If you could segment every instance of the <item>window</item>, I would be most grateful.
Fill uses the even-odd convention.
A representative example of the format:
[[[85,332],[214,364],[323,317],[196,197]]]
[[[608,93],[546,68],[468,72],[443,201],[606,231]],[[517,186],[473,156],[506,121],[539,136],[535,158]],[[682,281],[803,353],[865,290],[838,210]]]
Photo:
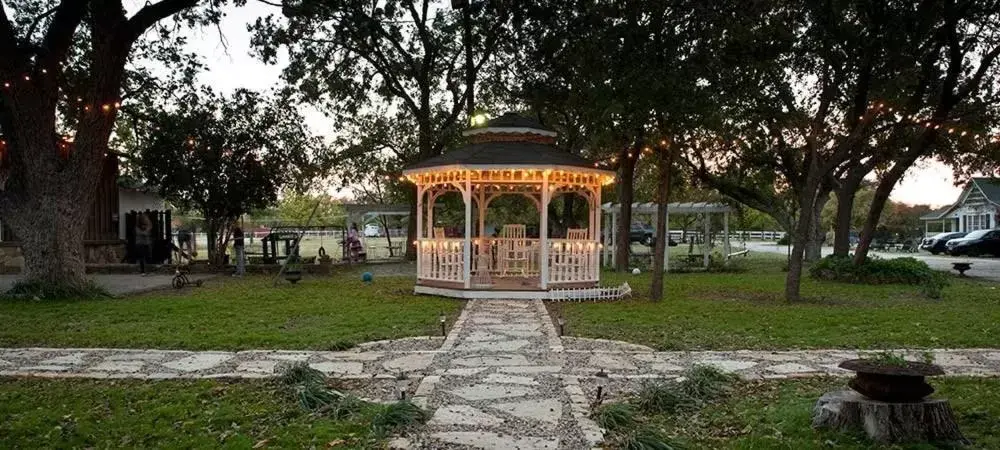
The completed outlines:
[[[965,215],[966,230],[965,231],[969,232],[978,230],[989,229],[991,228],[990,214],[981,214],[979,215]]]

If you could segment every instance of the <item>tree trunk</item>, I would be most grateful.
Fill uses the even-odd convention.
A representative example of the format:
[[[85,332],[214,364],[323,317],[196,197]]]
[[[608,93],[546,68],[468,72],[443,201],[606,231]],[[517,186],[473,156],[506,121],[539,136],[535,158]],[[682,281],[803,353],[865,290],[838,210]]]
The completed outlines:
[[[837,208],[834,229],[834,243],[833,254],[842,257],[847,257],[850,252],[850,233],[853,221],[853,212],[856,195],[860,185],[860,179],[856,180],[849,178],[842,181],[840,186],[835,191],[837,199]]]
[[[878,184],[873,196],[872,203],[859,237],[859,242],[854,255],[853,261],[856,265],[864,262],[868,255],[871,243],[874,233],[890,195],[897,182],[901,179],[907,168],[911,166],[914,161],[896,162],[883,179]]]
[[[615,244],[615,267],[617,271],[623,272],[628,270],[630,254],[630,233],[632,218],[632,205],[634,198],[634,175],[639,148],[634,150],[636,157],[628,156],[634,154],[632,149],[627,150],[621,154],[620,177],[618,187],[620,210],[617,226],[617,240]]]
[[[663,300],[664,281],[665,273],[664,260],[669,247],[669,239],[666,234],[667,222],[667,205],[669,204],[671,183],[671,171],[673,164],[673,151],[664,149],[659,151],[660,155],[658,163],[659,169],[659,181],[657,191],[657,203],[658,203],[655,234],[655,244],[653,262],[652,281],[650,291],[650,298],[655,301]]]
[[[808,262],[817,262],[822,256],[822,248],[824,244],[826,231],[823,227],[821,217],[824,206],[829,201],[830,191],[824,188],[817,199],[815,206],[813,207],[809,233],[806,237],[804,259]]]
[[[416,192],[416,188],[414,185],[412,189],[407,189],[410,200],[409,203],[409,213],[407,223],[407,236],[404,247],[405,249],[405,259],[409,261],[415,261],[417,258],[417,247],[413,243],[418,240],[417,231],[417,213]]]
[[[24,261],[23,280],[27,282],[39,282],[47,284],[82,287],[86,284],[84,247],[83,243],[85,226],[89,208],[78,208],[71,199],[52,197],[41,203],[37,209],[32,209],[27,214],[6,210],[3,216],[21,245]]]
[[[813,428],[826,428],[849,433],[863,430],[871,439],[883,444],[927,442],[967,442],[959,429],[952,410],[947,400],[934,398],[925,399],[918,402],[898,403],[884,402],[872,400],[854,391],[843,390],[826,393],[820,397],[813,409]]]

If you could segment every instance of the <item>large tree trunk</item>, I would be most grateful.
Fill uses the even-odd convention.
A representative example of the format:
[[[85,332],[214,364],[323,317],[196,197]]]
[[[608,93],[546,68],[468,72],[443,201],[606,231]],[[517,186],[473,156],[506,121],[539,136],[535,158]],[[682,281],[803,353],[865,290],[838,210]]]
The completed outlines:
[[[4,209],[3,216],[21,245],[24,261],[23,277],[25,281],[67,285],[81,287],[86,283],[84,249],[83,242],[86,221],[90,208],[81,208],[68,193],[62,194],[56,192],[49,198],[32,208],[27,213],[13,209]]]
[[[822,211],[825,205],[829,200],[829,191],[821,192],[812,211],[812,215],[810,219],[810,229],[806,237],[804,256],[805,261],[810,262],[818,261],[822,256],[822,248],[824,244],[826,231],[823,227],[821,217]]]
[[[418,240],[417,231],[417,213],[416,190],[415,185],[412,189],[407,189],[407,194],[409,198],[409,214],[407,220],[407,235],[405,249],[405,259],[409,261],[415,261],[417,257],[417,247],[414,243]]]
[[[860,264],[864,262],[868,255],[873,236],[887,202],[891,193],[895,186],[902,177],[908,168],[915,162],[916,158],[897,161],[893,166],[879,182],[873,196],[872,203],[859,237],[859,242],[855,252],[853,260],[854,264]]]
[[[631,243],[629,234],[632,220],[632,205],[634,198],[634,175],[640,146],[634,150],[630,149],[620,154],[621,161],[618,189],[620,208],[620,214],[617,225],[617,239],[615,243],[615,267],[617,271],[622,272],[628,270]]]
[[[834,235],[833,254],[842,257],[847,257],[850,252],[850,233],[853,221],[853,212],[856,195],[860,183],[853,183],[853,180],[846,179],[842,182],[840,187],[835,192],[837,199],[837,208],[834,227]]]
[[[669,239],[666,234],[667,222],[667,205],[669,204],[671,183],[671,173],[673,162],[673,151],[663,149],[659,151],[660,155],[658,163],[659,169],[659,181],[657,191],[657,201],[658,205],[656,218],[655,243],[653,262],[652,281],[650,291],[650,298],[655,301],[663,300],[665,270],[664,263],[666,253],[669,249]]]

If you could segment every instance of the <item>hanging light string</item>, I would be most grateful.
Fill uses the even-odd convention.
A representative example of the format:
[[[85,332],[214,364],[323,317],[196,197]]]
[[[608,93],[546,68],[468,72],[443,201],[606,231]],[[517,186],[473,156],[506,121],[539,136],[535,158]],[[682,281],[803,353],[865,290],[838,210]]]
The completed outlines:
[[[72,98],[66,98],[67,105],[74,105],[85,113],[88,113],[93,110],[108,113],[121,108],[121,104],[120,99],[94,103],[85,103],[82,97],[76,97],[74,102]],[[17,88],[19,84],[22,85],[27,83],[31,83],[34,78],[30,73],[25,73],[18,78],[3,81],[0,85],[0,89],[9,92]],[[42,68],[37,71],[43,75],[48,74],[48,69]]]
[[[913,125],[925,129],[939,130],[942,135],[957,138],[971,139],[982,145],[991,145],[1000,144],[1000,134],[993,134],[981,132],[974,132],[964,128],[959,120],[936,120],[931,117],[914,114],[903,113],[902,109],[889,106],[884,102],[873,102],[869,106],[864,115],[858,117],[859,121],[873,120],[888,114],[897,123]],[[628,146],[624,152],[626,158],[640,158],[645,155],[654,154],[652,147],[645,147],[640,150]],[[608,168],[613,167],[618,162],[619,156],[615,155],[594,161],[594,167],[603,167]],[[717,144],[721,140],[716,139],[708,141],[695,141],[687,150],[703,148],[709,144]],[[746,139],[733,140],[732,145],[738,145]],[[660,146],[666,148],[666,140],[660,140]]]

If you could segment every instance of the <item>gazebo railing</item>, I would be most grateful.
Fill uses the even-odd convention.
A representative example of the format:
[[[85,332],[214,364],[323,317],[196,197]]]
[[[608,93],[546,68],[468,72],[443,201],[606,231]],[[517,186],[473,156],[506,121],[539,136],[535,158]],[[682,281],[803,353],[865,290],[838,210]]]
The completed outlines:
[[[419,239],[420,250],[418,254],[420,268],[418,278],[428,280],[452,282],[464,282],[464,239],[458,238],[437,238],[435,239]]]
[[[550,239],[549,260],[549,283],[595,282],[599,280],[599,241],[589,240]]]
[[[539,277],[541,272],[541,243],[539,239],[524,238],[513,243],[501,238],[473,239],[472,244],[470,275],[474,276],[484,270],[493,276],[506,277]],[[578,283],[597,282],[599,278],[599,242],[592,240],[562,239],[550,239],[548,255],[548,283]],[[419,240],[419,279],[448,282],[464,282],[464,238],[434,238]],[[486,263],[490,267],[480,267]],[[507,259],[516,257],[517,261]]]

